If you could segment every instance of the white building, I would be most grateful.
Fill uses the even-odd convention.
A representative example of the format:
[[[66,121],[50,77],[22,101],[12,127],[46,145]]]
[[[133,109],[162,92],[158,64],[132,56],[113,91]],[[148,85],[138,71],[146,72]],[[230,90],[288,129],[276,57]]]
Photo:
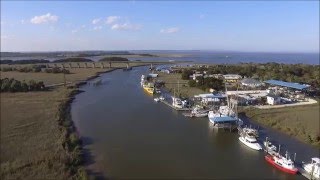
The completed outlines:
[[[281,100],[281,98],[277,96],[271,95],[267,95],[267,104],[272,105],[280,104]]]
[[[247,78],[241,80],[241,84],[244,86],[251,87],[258,87],[262,85],[263,84],[259,81],[255,79]]]
[[[236,82],[240,80],[241,78],[242,80],[242,76],[237,74],[225,74],[227,75],[223,75],[225,81],[228,82]]]

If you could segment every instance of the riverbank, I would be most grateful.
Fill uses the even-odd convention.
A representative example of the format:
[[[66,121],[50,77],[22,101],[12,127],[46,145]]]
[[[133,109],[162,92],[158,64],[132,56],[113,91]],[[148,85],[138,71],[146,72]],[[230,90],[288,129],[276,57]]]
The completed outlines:
[[[82,82],[98,77],[102,73],[106,73],[123,67],[118,67],[110,69],[72,69],[70,76],[66,75],[68,81],[72,82],[72,86],[67,88],[63,87],[55,87],[48,91],[21,93],[1,93],[1,179],[87,179],[88,176],[83,166],[83,152],[80,137],[71,119],[70,110],[71,103],[75,95],[80,92],[76,87]],[[14,78],[20,80],[29,80],[33,79],[42,80],[46,84],[63,82],[63,74],[33,73],[25,73],[15,72],[13,73],[1,73],[2,78]]]

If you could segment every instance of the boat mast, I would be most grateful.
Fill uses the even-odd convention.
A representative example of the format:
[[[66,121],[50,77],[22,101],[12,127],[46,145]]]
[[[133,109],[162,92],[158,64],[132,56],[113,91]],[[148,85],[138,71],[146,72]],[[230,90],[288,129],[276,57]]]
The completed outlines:
[[[229,100],[227,92],[226,82],[225,84],[225,90],[227,101],[227,106],[230,107]]]

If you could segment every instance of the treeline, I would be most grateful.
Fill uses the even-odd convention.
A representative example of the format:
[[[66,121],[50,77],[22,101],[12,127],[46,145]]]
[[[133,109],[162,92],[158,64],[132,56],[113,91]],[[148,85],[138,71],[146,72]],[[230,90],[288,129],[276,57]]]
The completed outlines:
[[[48,68],[47,69],[45,65],[36,65],[32,66],[18,68],[16,67],[2,67],[0,70],[0,71],[5,72],[11,71],[26,72],[42,72],[42,69],[44,69],[43,72],[50,73],[61,73],[70,74],[70,71],[66,69],[59,68],[59,67]]]
[[[41,91],[46,90],[44,83],[42,81],[38,82],[31,80],[29,82],[21,81],[23,82],[13,79],[14,78],[8,79],[10,78],[3,78],[5,79],[0,79],[1,92],[20,92],[37,91]]]
[[[248,63],[221,65],[215,65],[206,67],[196,68],[191,68],[182,72],[182,78],[189,79],[189,75],[193,74],[193,70],[202,71],[207,71],[207,74],[238,74],[244,77],[249,77],[263,81],[267,80],[272,79],[280,80],[290,82],[304,83],[309,84],[315,88],[320,87],[320,65],[296,64],[285,64],[272,62],[272,63],[259,64],[257,63]]]
[[[109,61],[130,61],[126,58],[120,57],[107,57],[103,58],[99,60],[100,62]]]
[[[30,64],[45,63],[50,63],[50,61],[48,60],[44,60],[40,59],[42,60],[35,59],[31,59],[29,60],[0,60],[0,64],[13,64],[11,65],[16,64]]]
[[[60,59],[52,61],[40,59],[35,59],[17,60],[0,60],[0,64],[7,64],[11,65],[20,64],[30,64],[53,63],[73,62],[94,62],[90,59],[77,57],[70,57],[72,58],[68,58]]]
[[[200,76],[195,79],[197,80],[189,80],[188,84],[189,84],[190,87],[197,87],[205,91],[207,91],[212,88],[213,89],[217,91],[220,91],[224,89],[224,83],[222,79],[218,79],[213,77],[209,77],[205,78],[202,76]]]
[[[53,61],[53,63],[57,63],[70,62],[94,62],[90,59],[84,58],[71,57],[73,58],[68,58],[56,60]]]

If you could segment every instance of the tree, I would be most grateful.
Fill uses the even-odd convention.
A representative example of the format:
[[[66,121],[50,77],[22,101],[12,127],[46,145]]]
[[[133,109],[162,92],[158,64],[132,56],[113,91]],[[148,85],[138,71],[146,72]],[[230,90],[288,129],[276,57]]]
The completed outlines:
[[[181,76],[183,80],[189,80],[190,79],[190,75],[194,74],[193,73],[193,71],[189,69],[185,69],[184,71],[183,69]]]
[[[188,85],[191,87],[196,87],[197,84],[195,80],[189,80]]]

